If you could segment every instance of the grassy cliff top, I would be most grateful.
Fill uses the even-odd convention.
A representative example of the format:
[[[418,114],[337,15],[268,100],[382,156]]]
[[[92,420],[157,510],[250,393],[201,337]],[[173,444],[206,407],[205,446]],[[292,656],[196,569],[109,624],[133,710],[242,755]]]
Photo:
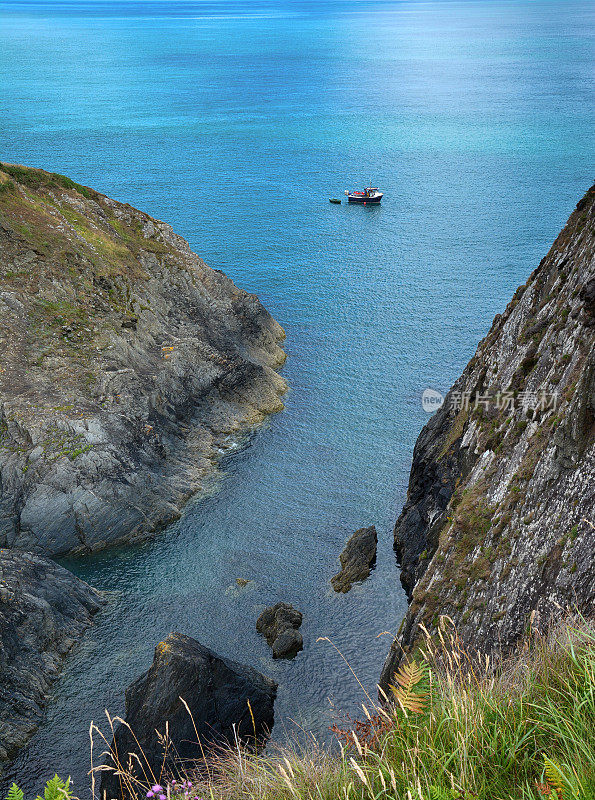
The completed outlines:
[[[172,253],[174,249],[163,235],[161,228],[166,227],[128,205],[118,203],[61,175],[27,167],[0,163],[0,226],[2,230],[3,246],[0,255],[0,288],[35,296],[48,281],[58,280],[72,285],[72,302],[63,300],[61,309],[48,307],[43,295],[35,303],[41,318],[60,317],[75,324],[80,314],[91,315],[98,310],[127,312],[126,298],[115,287],[98,301],[97,293],[111,280],[123,278],[134,281],[148,277],[140,258],[142,253],[152,252],[158,254]]]
[[[211,272],[189,249],[185,241],[174,234],[170,227],[127,205],[112,200],[59,174],[17,165],[0,163],[0,349],[4,354],[0,369],[0,397],[30,393],[49,398],[48,374],[53,372],[63,387],[70,385],[75,394],[87,395],[97,376],[98,359],[107,356],[114,332],[121,337],[126,330],[132,331],[144,306],[139,298],[151,278],[165,270],[183,271],[191,281],[199,275],[206,280]]]

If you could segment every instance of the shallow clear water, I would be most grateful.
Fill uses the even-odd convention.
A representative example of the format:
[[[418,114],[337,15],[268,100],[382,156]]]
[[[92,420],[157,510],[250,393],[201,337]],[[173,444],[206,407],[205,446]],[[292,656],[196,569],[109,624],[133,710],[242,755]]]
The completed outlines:
[[[124,687],[150,664],[155,643],[173,629],[190,634],[222,654],[254,665],[280,682],[275,735],[281,738],[296,722],[324,739],[337,710],[355,712],[364,696],[345,665],[322,636],[332,637],[369,691],[373,691],[390,640],[377,634],[397,630],[406,606],[391,548],[391,529],[403,501],[413,444],[425,417],[419,397],[426,386],[445,390],[459,373],[494,318],[542,257],[591,179],[593,6],[572,0],[429,2],[235,0],[231,2],[0,2],[1,158],[59,171],[170,222],[210,264],[258,295],[287,331],[287,406],[250,439],[248,446],[225,459],[217,493],[189,505],[183,519],[152,542],[64,563],[94,585],[112,591],[112,601],[72,658],[59,684],[46,721],[10,774],[31,790],[55,771],[73,775],[78,791],[85,794],[89,720],[101,721],[104,708],[122,712]],[[290,601],[304,612],[305,650],[293,662],[275,662],[253,626],[262,607],[278,600]],[[375,522],[380,534],[378,565],[369,580],[346,596],[336,596],[328,586],[344,541],[356,528]],[[380,209],[329,205],[328,199],[371,178],[387,195]],[[235,586],[238,577],[254,580],[245,590]]]

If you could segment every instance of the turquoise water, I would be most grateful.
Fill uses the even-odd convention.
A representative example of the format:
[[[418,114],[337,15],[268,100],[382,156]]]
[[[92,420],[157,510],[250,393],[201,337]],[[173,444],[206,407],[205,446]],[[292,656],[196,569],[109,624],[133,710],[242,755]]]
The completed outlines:
[[[364,697],[348,669],[322,635],[333,639],[369,691],[373,691],[390,640],[381,632],[396,631],[406,607],[391,546],[391,530],[404,496],[414,441],[425,420],[419,397],[426,386],[444,390],[460,372],[493,319],[540,260],[592,178],[593,118],[593,6],[572,0],[425,2],[236,0],[228,2],[67,2],[0,2],[0,158],[58,171],[170,222],[209,263],[258,295],[287,331],[287,407],[224,461],[216,493],[189,505],[183,519],[151,543],[66,562],[77,574],[112,593],[112,601],[70,662],[42,728],[9,774],[31,790],[54,771],[73,774],[78,791],[85,795],[89,722],[123,710],[123,689],[150,664],[155,643],[173,629],[195,636],[221,654],[252,664],[280,682],[275,734],[280,740],[299,725],[325,740],[338,711],[356,712]],[[253,627],[263,605],[279,600],[291,602],[304,612],[305,650],[292,662],[275,662]],[[344,541],[356,528],[375,522],[380,534],[378,563],[369,580],[346,596],[336,596],[328,586]],[[380,208],[333,206],[327,200],[371,178],[387,198]],[[254,580],[246,589],[237,589],[237,577]]]

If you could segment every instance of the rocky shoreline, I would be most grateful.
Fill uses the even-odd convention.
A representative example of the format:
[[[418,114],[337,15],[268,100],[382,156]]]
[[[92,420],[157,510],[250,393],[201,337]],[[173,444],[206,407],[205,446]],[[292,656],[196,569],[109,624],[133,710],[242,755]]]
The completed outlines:
[[[101,606],[102,595],[44,556],[93,551],[146,538],[179,516],[184,501],[208,485],[224,443],[281,408],[286,384],[277,371],[284,361],[283,331],[258,301],[202,262],[169,226],[58,175],[0,163],[0,344],[3,354],[0,376],[0,763],[13,755],[33,735],[62,664]],[[388,656],[379,684],[386,690],[403,658],[415,651],[424,633],[436,634],[444,614],[456,625],[462,644],[485,652],[510,649],[528,628],[543,629],[570,606],[591,615],[595,603],[595,186],[580,202],[553,247],[490,330],[442,406],[420,433],[414,452],[407,500],[395,528],[395,545],[410,603],[401,631]],[[250,736],[264,742],[272,729],[276,684],[253,669],[222,658],[184,634],[172,634],[157,646],[153,666],[130,686],[126,695],[127,717],[154,767],[159,764],[162,744],[155,732],[171,722],[176,730],[173,746],[186,759],[197,760],[203,747]],[[271,646],[273,658],[292,658],[303,648],[301,612],[282,602],[262,612],[255,626]],[[378,537],[374,525],[354,532],[340,556],[341,571],[330,580],[335,593],[345,593],[369,576],[375,564]],[[126,796],[112,770],[103,773],[103,788],[113,797]],[[134,746],[127,726],[115,730],[114,745],[126,751]]]
[[[11,758],[19,748],[23,747],[34,733],[42,719],[47,699],[67,657],[105,601],[100,593],[49,559],[37,555],[9,549],[0,549],[0,776],[2,771],[2,763]]]
[[[207,487],[224,449],[271,413],[281,410],[286,384],[277,371],[284,361],[284,331],[254,296],[236,287],[222,272],[210,269],[168,225],[55,173],[0,163],[0,522],[0,549],[0,570],[0,763],[13,756],[35,731],[62,663],[103,602],[100,594],[44,556],[91,552],[113,545],[147,538],[178,517],[186,500]]]
[[[255,297],[236,287],[222,272],[210,269],[168,225],[56,174],[0,163],[0,347],[4,357],[0,374],[0,544],[50,555],[94,551],[113,544],[141,540],[177,518],[186,499],[205,487],[228,437],[259,423],[265,415],[283,409],[281,397],[287,387],[277,371],[286,357],[280,345],[285,333]]]

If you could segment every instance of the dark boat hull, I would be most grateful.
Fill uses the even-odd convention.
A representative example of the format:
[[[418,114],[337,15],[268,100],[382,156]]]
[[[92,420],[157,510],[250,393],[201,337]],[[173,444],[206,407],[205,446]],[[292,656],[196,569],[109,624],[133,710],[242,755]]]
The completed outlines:
[[[371,198],[367,197],[359,196],[348,196],[348,202],[358,204],[380,204],[382,196],[376,198],[376,197]]]

